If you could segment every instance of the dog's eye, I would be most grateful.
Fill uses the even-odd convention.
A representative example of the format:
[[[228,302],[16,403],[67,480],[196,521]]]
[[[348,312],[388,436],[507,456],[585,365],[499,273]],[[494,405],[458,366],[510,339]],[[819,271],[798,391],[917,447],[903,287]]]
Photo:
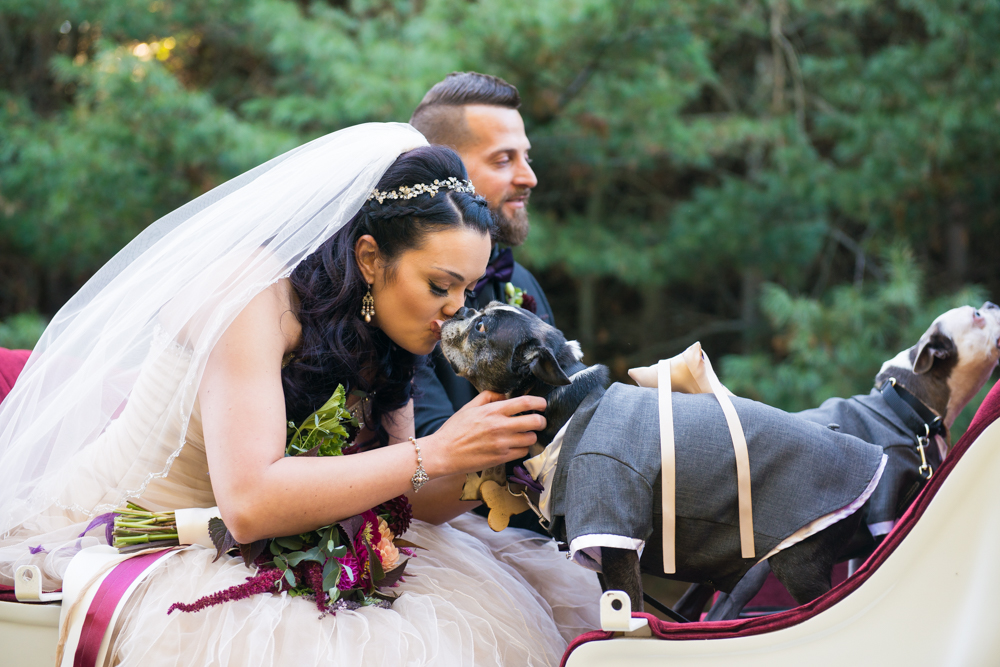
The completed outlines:
[[[486,333],[486,327],[484,323],[485,322],[480,321],[475,327],[478,332],[482,333]]]

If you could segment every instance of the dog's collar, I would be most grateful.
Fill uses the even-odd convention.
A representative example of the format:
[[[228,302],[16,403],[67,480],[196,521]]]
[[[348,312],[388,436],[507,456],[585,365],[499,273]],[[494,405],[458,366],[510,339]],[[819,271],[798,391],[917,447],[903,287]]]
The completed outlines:
[[[935,435],[946,436],[946,429],[943,419],[907,390],[893,378],[889,378],[880,389],[881,394],[890,407],[916,436],[928,438]]]

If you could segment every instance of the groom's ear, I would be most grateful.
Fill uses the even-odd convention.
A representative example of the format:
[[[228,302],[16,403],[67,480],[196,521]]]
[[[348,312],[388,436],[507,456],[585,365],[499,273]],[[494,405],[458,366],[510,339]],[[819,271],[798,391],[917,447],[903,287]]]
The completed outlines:
[[[375,278],[378,272],[379,264],[379,250],[378,245],[373,236],[367,234],[360,237],[356,242],[354,250],[356,262],[366,282],[370,285],[375,284]]]

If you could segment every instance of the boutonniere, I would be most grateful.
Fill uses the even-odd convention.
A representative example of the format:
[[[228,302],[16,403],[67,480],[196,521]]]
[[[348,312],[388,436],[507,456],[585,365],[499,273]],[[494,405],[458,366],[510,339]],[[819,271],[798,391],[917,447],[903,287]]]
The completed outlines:
[[[511,282],[507,282],[504,287],[507,304],[525,309],[536,314],[537,306],[535,298],[520,288],[516,287]]]

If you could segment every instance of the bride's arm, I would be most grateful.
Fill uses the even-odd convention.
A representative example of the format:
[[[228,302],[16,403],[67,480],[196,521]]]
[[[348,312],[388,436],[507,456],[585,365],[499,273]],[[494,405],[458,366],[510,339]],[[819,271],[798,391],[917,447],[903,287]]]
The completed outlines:
[[[285,285],[279,282],[253,299],[221,337],[209,357],[198,392],[201,408],[208,463],[215,497],[226,525],[239,542],[304,532],[353,515],[403,493],[413,495],[410,480],[417,464],[414,449],[409,441],[354,455],[338,457],[284,457],[286,422],[280,372],[282,357],[296,344],[297,326],[289,311]],[[544,410],[544,401],[534,396],[487,404],[488,397],[470,410],[464,408],[434,435],[419,439],[425,468],[432,480],[491,466],[523,455],[536,438],[532,431],[544,429],[544,419],[538,415],[513,416],[529,410]]]
[[[463,501],[459,499],[466,479],[465,473],[458,473],[434,479],[424,485],[419,493],[405,492],[412,507],[414,518],[436,524],[445,522],[478,506],[480,501]],[[384,423],[389,434],[389,443],[409,443],[408,437],[415,435],[413,404],[412,399],[407,405],[386,417]]]

